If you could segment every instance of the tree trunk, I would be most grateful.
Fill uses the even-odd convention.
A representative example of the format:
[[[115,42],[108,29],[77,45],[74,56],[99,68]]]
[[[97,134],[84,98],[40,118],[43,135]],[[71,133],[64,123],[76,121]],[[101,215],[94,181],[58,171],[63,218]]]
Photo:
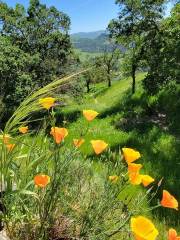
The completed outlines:
[[[108,87],[111,87],[111,78],[108,74]]]
[[[134,94],[136,90],[136,66],[134,63],[132,66],[132,74],[131,72],[132,76],[132,94]]]
[[[91,92],[90,91],[90,82],[88,81],[86,81],[87,93]]]

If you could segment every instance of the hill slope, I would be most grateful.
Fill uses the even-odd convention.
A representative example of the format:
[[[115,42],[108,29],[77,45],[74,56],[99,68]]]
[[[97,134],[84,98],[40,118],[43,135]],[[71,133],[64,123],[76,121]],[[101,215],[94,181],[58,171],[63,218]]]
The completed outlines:
[[[75,104],[66,108],[61,112],[63,119],[67,121],[69,132],[71,133],[67,140],[67,144],[72,144],[73,138],[80,138],[87,128],[87,122],[82,115],[82,109],[92,109],[97,111],[100,113],[98,117],[90,123],[90,129],[84,137],[85,142],[81,147],[81,151],[87,155],[92,155],[93,159],[97,159],[93,155],[93,149],[89,147],[91,139],[101,139],[106,141],[113,150],[118,151],[124,146],[133,148],[139,150],[143,157],[137,162],[143,164],[142,174],[148,174],[155,178],[156,180],[154,187],[156,190],[157,184],[163,177],[163,180],[153,205],[156,205],[161,198],[161,193],[163,189],[166,189],[179,199],[180,195],[179,189],[180,185],[179,179],[180,165],[179,153],[180,145],[179,137],[176,137],[171,130],[167,130],[167,124],[161,117],[162,114],[158,113],[157,115],[152,114],[148,115],[149,106],[152,104],[152,97],[148,100],[143,91],[141,85],[141,81],[144,77],[144,74],[139,74],[137,77],[138,86],[136,95],[131,96],[129,90],[131,83],[131,78],[126,79],[116,82],[114,82],[111,88],[104,87],[102,83],[97,85],[96,86],[97,92],[85,96],[81,104]],[[160,233],[160,239],[166,239],[166,228],[174,226],[177,230],[180,225],[180,217],[179,213],[166,210],[160,208],[153,212],[153,217],[157,224],[158,228],[162,230]],[[171,120],[176,119],[173,114]],[[168,115],[170,112],[172,110],[167,110]],[[167,97],[165,101],[167,104]]]
[[[125,140],[125,136],[129,137],[125,132],[117,130],[111,123],[111,122],[115,115],[121,114],[119,107],[119,105],[123,100],[123,95],[129,88],[131,83],[131,79],[127,78],[117,82],[114,82],[111,88],[107,88],[101,83],[96,85],[96,92],[91,94],[87,94],[83,100],[81,104],[76,104],[69,106],[62,110],[62,113],[66,121],[71,122],[70,126],[72,135],[73,135],[77,132],[77,128],[82,129],[82,125],[86,124],[82,115],[82,109],[91,109],[95,110],[100,113],[99,117],[90,124],[95,127],[99,131],[93,133],[94,138],[102,138],[106,139],[113,148],[120,144],[122,139],[123,139],[122,145]],[[137,81],[140,85],[140,81],[144,78],[144,74],[138,74]],[[88,148],[84,145],[85,146],[81,149],[87,153],[92,153],[92,149],[91,152],[88,146]],[[89,137],[87,135],[87,140]],[[69,139],[70,141],[73,139]],[[92,132],[91,135],[92,137]]]

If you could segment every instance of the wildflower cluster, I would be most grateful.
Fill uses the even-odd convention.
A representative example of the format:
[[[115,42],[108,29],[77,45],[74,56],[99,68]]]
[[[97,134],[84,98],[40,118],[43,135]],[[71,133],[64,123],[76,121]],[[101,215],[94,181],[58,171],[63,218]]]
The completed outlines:
[[[77,195],[76,204],[71,198],[67,189],[72,187],[67,178],[65,180],[66,186],[63,186],[62,179],[65,176],[60,174],[66,171],[68,175],[70,170],[69,170],[68,165],[72,164],[73,168],[78,170],[78,175],[81,171],[82,165],[79,169],[76,163],[71,160],[71,155],[76,156],[77,158],[76,151],[86,142],[83,135],[79,138],[74,138],[72,142],[74,146],[73,152],[60,162],[60,159],[63,154],[65,155],[65,150],[63,153],[63,144],[66,140],[69,134],[68,128],[56,126],[55,121],[52,121],[49,135],[54,143],[54,147],[47,151],[49,153],[37,158],[34,162],[27,165],[27,171],[34,168],[36,173],[30,181],[30,184],[25,181],[26,187],[23,193],[35,196],[38,214],[37,212],[35,219],[31,219],[31,222],[35,221],[38,225],[39,233],[42,239],[46,239],[47,236],[45,232],[48,228],[45,224],[46,221],[52,221],[51,216],[48,216],[51,210],[60,203],[55,199],[60,198],[64,205],[67,205],[65,198],[70,199],[73,203],[67,207],[75,212],[76,217],[80,215],[83,220],[82,229],[80,230],[76,230],[80,236],[85,236],[90,228],[92,232],[93,225],[89,226],[91,221],[86,218],[97,218],[91,212],[88,216],[88,210],[84,211],[78,203],[80,196],[76,191],[81,190],[82,196],[88,190],[86,185],[81,186],[82,182],[79,182],[77,188],[73,189],[74,195]],[[149,175],[145,174],[141,174],[142,164],[133,163],[141,158],[141,153],[131,148],[124,147],[122,150],[122,154],[127,166],[126,171],[128,176],[128,180],[131,185],[138,185],[142,184],[145,188],[154,183],[155,183],[155,179]],[[119,230],[125,226],[127,221],[130,221],[130,228],[135,240],[156,240],[159,233],[158,230],[150,219],[144,216],[139,215],[137,216],[127,210],[125,213],[126,218]],[[113,175],[111,169],[108,173],[108,182],[102,187],[98,187],[100,192],[106,189],[109,195],[107,203],[115,201],[115,207],[119,204],[120,200],[118,199],[120,192],[118,185],[122,177],[120,171],[114,171]],[[0,136],[3,144],[6,147],[7,155],[11,157],[18,144],[17,140],[8,133],[4,133]],[[167,190],[163,190],[163,195],[159,205],[163,207],[178,210],[178,201]],[[97,193],[93,190],[86,199],[89,204],[86,208],[87,210],[97,207],[98,211],[103,210],[105,215],[106,209],[103,200],[100,202],[97,201]],[[108,147],[108,143],[101,139],[93,139],[86,144],[91,144],[94,152],[99,157]],[[55,106],[56,99],[52,97],[48,97],[39,99],[38,105],[48,111]],[[83,110],[82,114],[89,124],[100,114],[93,110]],[[168,233],[168,240],[180,240],[180,237],[177,236],[176,230],[171,228]],[[30,133],[29,126],[27,125],[23,125],[18,128],[20,136]],[[43,168],[37,164],[45,158],[50,158],[53,156],[54,160],[50,161],[50,165],[45,167]],[[5,175],[7,174],[8,168],[4,168],[5,170],[1,175],[1,181],[6,182]],[[32,191],[26,190],[31,184],[33,180],[34,186],[34,190]],[[103,236],[111,237],[114,233],[107,233],[104,230]],[[63,195],[58,195],[58,190],[61,186]],[[95,202],[96,203],[91,203],[91,196]],[[1,167],[6,166],[2,161]],[[62,151],[60,154],[59,150],[62,146]],[[23,199],[23,202],[26,203],[27,199]],[[118,162],[116,168],[120,167]],[[106,216],[107,223],[109,216]],[[20,185],[25,183],[20,181]],[[31,213],[28,211],[27,215]],[[123,211],[121,213],[123,217]]]
[[[144,187],[146,187],[153,183],[155,179],[148,175],[140,174],[140,169],[142,168],[142,164],[135,164],[134,162],[140,158],[141,154],[137,151],[133,149],[129,148],[122,148],[123,157],[128,165],[128,170],[129,180],[132,185],[136,185],[143,184]],[[137,240],[143,239],[144,240],[155,240],[159,233],[155,226],[150,220],[145,217],[141,216],[131,217],[131,229],[134,234],[134,238]],[[172,208],[178,210],[178,203],[176,199],[167,191],[163,189],[163,194],[161,202],[160,201],[161,206],[168,208]],[[68,134],[68,129],[55,127],[51,129],[51,134],[54,138],[55,141],[58,145]],[[106,142],[102,140],[90,140],[95,153],[98,155],[102,153],[108,146]],[[90,122],[97,117],[99,113],[93,110],[83,110],[83,114],[86,119]],[[177,235],[176,231],[174,229],[170,229],[168,235],[168,240],[176,240],[180,239]],[[73,142],[76,147],[80,147],[85,141],[84,139],[74,139]],[[119,180],[119,176],[115,175],[113,176],[109,176],[109,180],[115,184]],[[46,103],[46,99],[48,101],[52,98],[47,98],[40,101],[44,106],[45,108],[49,108],[51,104]],[[48,184],[49,178],[47,178],[45,182],[44,175],[41,180],[44,184]],[[50,100],[51,103],[54,104],[54,101]]]
[[[142,168],[142,164],[137,164],[133,163],[141,157],[141,154],[137,151],[133,149],[129,148],[122,148],[123,155],[128,165],[128,169],[129,181],[130,181],[132,185],[138,185],[142,183],[145,188],[155,181],[155,179],[148,175],[144,175],[140,174],[140,169]],[[136,240],[142,239],[147,240],[155,240],[159,234],[153,223],[148,219],[142,216],[137,216],[139,217],[132,217],[131,220],[131,228],[133,233]],[[176,210],[178,210],[178,203],[176,199],[167,191],[163,189],[163,194],[161,202],[160,201],[161,206],[168,208],[172,208]],[[168,236],[168,240],[179,239],[177,238],[172,238],[173,234],[177,236],[176,232],[174,229],[170,229],[169,232]]]

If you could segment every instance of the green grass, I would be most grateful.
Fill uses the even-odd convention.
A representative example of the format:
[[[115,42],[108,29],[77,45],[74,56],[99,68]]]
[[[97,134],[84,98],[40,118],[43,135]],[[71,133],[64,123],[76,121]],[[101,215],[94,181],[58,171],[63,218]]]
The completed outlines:
[[[121,115],[121,111],[118,109],[119,105],[123,100],[122,96],[125,91],[129,88],[131,83],[131,79],[127,78],[113,83],[112,88],[104,88],[104,83],[97,84],[97,91],[86,95],[83,100],[82,104],[75,104],[67,107],[62,110],[61,114],[66,121],[71,123],[67,125],[71,134],[66,141],[71,145],[73,138],[79,138],[83,132],[86,125],[87,125],[85,120],[82,114],[83,109],[91,109],[95,110],[100,113],[99,117],[90,124],[91,128],[90,132],[85,136],[86,143],[82,147],[82,151],[86,154],[91,154],[93,151],[89,148],[89,144],[90,140],[95,139],[104,139],[109,145],[113,149],[118,149],[124,146],[130,137],[130,134],[123,131],[119,131],[113,126],[112,122],[114,118]],[[143,78],[145,74],[139,74],[137,78],[138,85],[140,82]],[[77,136],[77,132],[79,133]]]
[[[137,162],[143,164],[143,168],[141,173],[148,174],[157,179],[150,194],[155,193],[157,188],[158,193],[153,203],[148,203],[147,189],[140,186],[127,185],[124,191],[117,197],[135,215],[142,215],[148,217],[153,220],[160,233],[158,240],[164,240],[167,236],[167,231],[169,227],[173,227],[179,230],[179,212],[169,209],[162,208],[156,209],[152,212],[147,210],[157,204],[161,197],[163,189],[166,189],[179,199],[180,197],[178,180],[180,171],[179,156],[180,143],[177,135],[173,131],[177,125],[178,114],[173,117],[173,112],[177,111],[178,101],[175,105],[176,96],[169,103],[168,98],[171,92],[166,94],[166,98],[162,92],[159,96],[148,97],[143,90],[141,84],[145,74],[139,73],[137,76],[137,92],[132,97],[131,92],[131,79],[128,78],[117,81],[113,81],[112,87],[108,88],[105,83],[99,83],[94,86],[89,94],[85,94],[80,104],[72,100],[70,105],[56,110],[57,122],[56,126],[64,126],[68,128],[69,134],[65,140],[62,150],[62,158],[68,151],[75,150],[73,146],[73,138],[80,138],[82,135],[86,140],[80,149],[81,154],[76,156],[75,161],[83,165],[89,164],[90,168],[89,171],[95,175],[99,184],[104,176],[104,180],[108,181],[108,176],[117,174],[122,182],[126,182],[127,178],[127,167],[121,157],[121,149],[125,146],[134,148],[141,152],[142,156]],[[12,160],[16,159],[15,166],[20,173],[19,175],[25,179],[23,183],[22,179],[19,183],[21,187],[27,185],[26,175],[32,184],[32,179],[36,171],[48,172],[52,167],[52,163],[51,159],[54,152],[53,143],[53,139],[48,137],[44,138],[44,134],[49,136],[49,129],[46,133],[42,132],[28,136],[27,134],[25,140],[22,134],[16,140],[16,146]],[[155,123],[149,121],[152,117],[152,113],[148,116],[148,112],[152,108],[158,111],[162,110],[167,111],[170,123],[172,118],[176,120],[170,126],[171,128],[167,130]],[[99,156],[95,155],[90,143],[91,139],[101,139],[107,142],[109,146],[108,150]],[[98,117],[88,124],[82,113],[83,109],[93,109],[99,112]],[[65,173],[60,173],[64,159],[61,161],[58,172],[62,179],[61,183],[64,188],[64,177],[68,182],[70,177],[67,178]],[[122,234],[116,236],[111,240],[122,240]],[[122,217],[118,212],[113,212],[111,216],[114,221],[113,216]],[[85,171],[83,182],[88,181],[88,175]],[[161,178],[164,178],[161,186],[158,189],[158,183]],[[72,167],[71,178],[76,177]],[[118,184],[118,193],[122,187]],[[74,179],[70,185],[73,189]],[[78,175],[76,180],[79,182],[78,177],[83,175]],[[48,163],[43,158],[49,159]],[[143,204],[139,207],[139,201]],[[46,124],[44,123],[44,129],[46,129]],[[62,120],[67,120],[63,124]],[[180,93],[177,90],[176,95]],[[170,105],[173,105],[173,111],[172,109]]]
[[[141,81],[144,78],[145,74],[141,73],[137,75],[137,93],[132,97],[130,96],[128,91],[131,86],[131,79],[129,78],[114,82],[111,88],[107,88],[103,83],[97,84],[96,88],[90,94],[86,94],[81,104],[74,104],[65,108],[61,111],[63,118],[67,120],[67,124],[70,134],[67,140],[67,144],[72,144],[73,138],[78,138],[85,130],[86,122],[82,115],[82,109],[92,109],[97,111],[101,114],[90,125],[90,132],[88,132],[85,138],[86,142],[81,148],[81,150],[84,154],[93,156],[93,150],[89,147],[91,138],[104,140],[109,144],[110,148],[118,152],[122,147],[127,146],[137,149],[141,152],[143,157],[139,162],[144,165],[142,172],[150,175],[156,178],[156,185],[161,178],[164,178],[156,199],[154,200],[154,204],[157,204],[158,199],[161,200],[161,194],[163,189],[167,189],[178,199],[180,199],[180,190],[179,174],[180,170],[179,155],[180,144],[178,139],[170,132],[163,129],[155,124],[144,121],[142,124],[136,123],[131,125],[132,120],[137,114],[144,116],[143,114],[147,107],[147,100],[144,102],[144,97],[142,92]],[[160,239],[165,239],[166,233],[168,227],[174,227],[180,230],[180,213],[170,209],[161,208],[151,213],[160,230]],[[126,116],[130,125],[127,129],[123,129],[123,127],[117,127],[116,124],[123,116]]]
[[[130,78],[126,78],[119,81],[114,82],[111,88],[105,87],[104,88],[105,83],[101,83],[97,84],[97,88],[95,93],[86,94],[81,104],[82,105],[76,104],[71,104],[71,106],[69,106],[63,109],[62,112],[64,115],[78,111],[80,112],[84,109],[93,109],[99,112],[101,115],[106,113],[109,111],[111,111],[119,105],[123,100],[122,98],[125,91],[128,90],[131,85],[131,80]],[[137,82],[139,86],[140,81],[144,78],[145,74],[144,73],[140,73],[137,77]]]
[[[75,49],[75,53],[79,56],[81,62],[84,62],[85,61],[89,58],[91,58],[102,55],[102,53],[98,52],[100,53],[96,52],[92,53],[94,52],[84,52],[78,49]]]

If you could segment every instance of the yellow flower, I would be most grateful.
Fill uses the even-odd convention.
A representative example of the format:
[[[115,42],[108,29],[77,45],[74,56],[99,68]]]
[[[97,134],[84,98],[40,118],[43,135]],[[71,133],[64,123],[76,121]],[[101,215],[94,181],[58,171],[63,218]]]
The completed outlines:
[[[23,126],[25,127],[20,127],[19,130],[20,133],[24,134],[28,132],[28,126]]]
[[[140,153],[139,152],[134,150],[135,149],[127,148],[122,148],[124,158],[128,164],[129,164],[135,161],[141,157]]]
[[[159,233],[157,229],[155,227],[153,223],[148,219],[142,216],[137,216],[139,217],[132,217],[131,220],[131,229],[134,235],[135,239],[136,240],[155,240],[157,237]]]
[[[73,139],[74,146],[78,148],[79,147],[86,141],[83,139]]]
[[[152,176],[146,175],[140,175],[141,177],[143,186],[146,187],[150,184],[155,181],[154,178],[150,177]]]
[[[97,155],[99,155],[101,153],[107,148],[108,144],[105,142],[101,140],[92,140],[91,143],[94,150]]]
[[[68,132],[66,128],[52,127],[51,130],[50,134],[52,135],[54,139],[57,144],[60,144],[68,134]]]
[[[142,165],[140,164],[136,164],[132,163],[128,165],[128,171],[129,179],[131,183],[131,184],[136,185],[137,185],[141,184],[142,180],[141,175],[140,176],[139,172],[142,167]]]
[[[92,121],[95,117],[96,119],[96,117],[99,113],[93,110],[83,110],[83,114],[85,118],[89,121]]]
[[[49,109],[53,106],[54,106],[55,100],[56,99],[51,97],[47,97],[45,98],[39,99],[39,104],[43,106],[42,107],[48,110]]]
[[[113,183],[115,183],[119,180],[119,176],[115,175],[111,176],[109,176],[109,180]]]

